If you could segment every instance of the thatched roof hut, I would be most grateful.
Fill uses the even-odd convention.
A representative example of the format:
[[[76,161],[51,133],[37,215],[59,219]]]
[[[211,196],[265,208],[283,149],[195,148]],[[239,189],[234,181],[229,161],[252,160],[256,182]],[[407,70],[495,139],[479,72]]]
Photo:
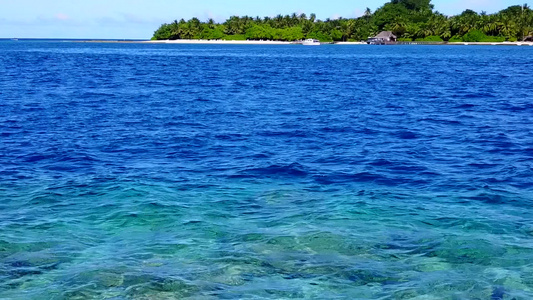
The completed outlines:
[[[380,39],[387,41],[396,41],[397,37],[390,31],[383,31],[373,38]]]
[[[374,37],[371,37],[366,41],[370,44],[382,44],[392,42],[396,42],[397,38],[391,31],[383,31]]]

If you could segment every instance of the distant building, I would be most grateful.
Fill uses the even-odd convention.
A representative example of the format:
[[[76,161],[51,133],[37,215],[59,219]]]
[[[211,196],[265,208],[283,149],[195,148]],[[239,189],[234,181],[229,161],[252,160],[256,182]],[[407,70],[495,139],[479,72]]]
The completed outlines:
[[[368,44],[383,44],[387,43],[396,42],[397,38],[391,31],[382,31],[384,32],[380,32],[377,36],[373,37],[370,37],[367,41]]]

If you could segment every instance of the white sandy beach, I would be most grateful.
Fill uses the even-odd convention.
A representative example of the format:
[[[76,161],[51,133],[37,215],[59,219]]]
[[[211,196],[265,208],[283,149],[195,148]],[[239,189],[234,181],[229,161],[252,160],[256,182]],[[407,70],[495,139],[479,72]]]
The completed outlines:
[[[295,42],[273,41],[263,41],[241,40],[199,40],[184,39],[180,40],[156,40],[146,41],[142,43],[168,44],[225,44],[246,45],[287,45],[296,44]]]
[[[78,42],[105,43],[133,43],[156,44],[192,44],[233,45],[290,45],[301,44],[301,42],[270,41],[270,40],[261,41],[247,40],[199,40],[184,39],[180,40],[157,40],[135,41],[109,41],[103,40],[81,41]],[[445,45],[458,46],[471,45],[494,46],[533,46],[533,42],[462,42],[440,43],[436,43],[418,42],[414,41],[408,43],[411,45]],[[325,43],[323,44],[344,45],[367,45],[367,42],[337,42],[333,43]],[[400,43],[401,44],[407,44],[407,43]]]
[[[263,41],[247,40],[197,40],[184,39],[180,40],[165,40],[145,41],[141,43],[166,44],[223,44],[246,45],[287,45],[300,44],[300,42],[295,42],[273,41],[267,40]],[[446,43],[440,45],[487,45],[516,46],[533,46],[533,42],[496,42],[498,43],[490,42],[458,42],[454,43]],[[363,42],[336,42],[335,45],[367,45],[367,43]],[[430,44],[428,43],[423,43],[423,42],[419,44]],[[414,41],[413,44],[417,44]]]
[[[365,42],[336,42],[335,45],[367,45],[367,43]]]
[[[224,44],[247,45],[287,45],[302,44],[298,41],[289,42],[281,41],[259,40],[261,41],[251,40],[199,40],[184,39],[180,40],[156,40],[146,41],[142,43],[168,44]],[[367,45],[367,42],[338,42],[334,43],[327,43],[325,44],[346,45]]]
[[[452,43],[448,43],[445,45],[484,45],[489,46],[493,45],[502,46],[533,46],[533,42],[484,42],[456,42]]]

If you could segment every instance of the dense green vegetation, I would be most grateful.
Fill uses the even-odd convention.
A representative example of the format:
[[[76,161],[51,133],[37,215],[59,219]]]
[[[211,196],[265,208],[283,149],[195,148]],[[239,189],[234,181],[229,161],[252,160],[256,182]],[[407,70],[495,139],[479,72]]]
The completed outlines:
[[[362,17],[354,19],[317,20],[316,15],[295,14],[283,16],[256,18],[246,16],[242,17],[233,16],[221,24],[217,24],[211,19],[205,23],[196,18],[186,21],[182,19],[169,24],[163,24],[154,34],[152,39],[157,40],[193,39],[266,40],[294,41],[306,38],[313,38],[324,42],[339,41],[360,41],[385,30],[394,32],[400,40],[407,41],[415,40],[420,41],[453,41],[476,42],[485,41],[489,42],[521,40],[533,34],[533,11],[526,4],[513,6],[494,14],[478,13],[471,10],[465,10],[462,14],[450,17],[444,15],[434,10],[430,0],[393,0],[372,12],[368,8]]]

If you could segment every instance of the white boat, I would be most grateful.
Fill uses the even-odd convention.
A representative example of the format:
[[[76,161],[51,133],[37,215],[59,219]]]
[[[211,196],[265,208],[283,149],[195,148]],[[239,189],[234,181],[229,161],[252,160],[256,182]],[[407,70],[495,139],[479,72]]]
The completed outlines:
[[[321,44],[319,40],[313,39],[307,39],[302,42],[302,45],[309,46],[320,46]]]

